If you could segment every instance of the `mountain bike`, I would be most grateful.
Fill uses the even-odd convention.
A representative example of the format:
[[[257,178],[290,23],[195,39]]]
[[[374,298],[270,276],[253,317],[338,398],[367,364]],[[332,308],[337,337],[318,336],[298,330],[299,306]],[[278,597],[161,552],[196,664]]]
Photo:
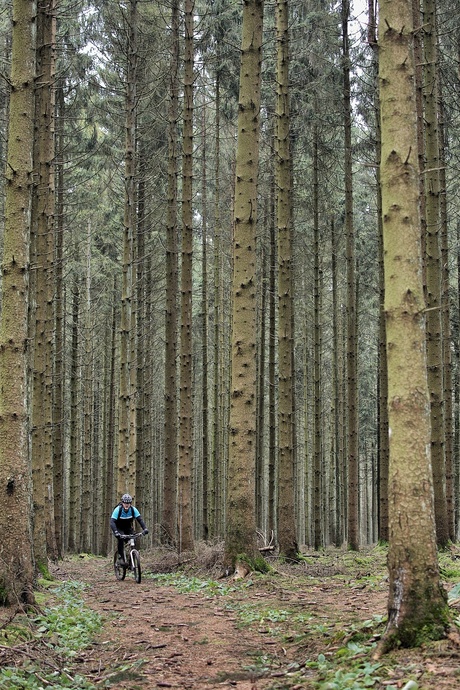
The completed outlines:
[[[139,552],[136,547],[136,539],[144,534],[141,532],[133,534],[125,535],[120,536],[124,541],[124,562],[120,562],[119,557],[118,550],[115,550],[114,559],[114,569],[117,580],[124,580],[128,570],[132,571],[136,583],[141,583],[141,574],[140,557]]]

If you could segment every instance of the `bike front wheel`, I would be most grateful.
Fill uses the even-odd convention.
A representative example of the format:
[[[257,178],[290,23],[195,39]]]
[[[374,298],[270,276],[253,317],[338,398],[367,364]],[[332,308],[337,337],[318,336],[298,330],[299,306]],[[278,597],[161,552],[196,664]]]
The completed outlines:
[[[119,562],[119,555],[117,549],[114,554],[114,569],[115,575],[117,580],[124,580],[126,576],[126,565],[121,565]]]
[[[133,574],[135,579],[136,583],[141,583],[141,573],[140,558],[139,554],[137,550],[131,550],[131,562]]]

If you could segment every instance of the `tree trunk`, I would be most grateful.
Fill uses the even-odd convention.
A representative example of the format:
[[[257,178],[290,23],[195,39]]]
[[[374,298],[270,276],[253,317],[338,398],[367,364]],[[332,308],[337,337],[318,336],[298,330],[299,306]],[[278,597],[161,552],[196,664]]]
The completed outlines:
[[[166,303],[165,326],[165,449],[163,499],[163,526],[165,534],[165,540],[173,544],[176,540],[176,493],[177,471],[177,300],[178,286],[177,189],[177,123],[179,106],[178,100],[179,36],[179,0],[173,0],[171,10],[171,22],[172,44],[170,66],[168,141],[168,187],[166,245]]]
[[[35,105],[35,119],[34,168],[37,174],[37,182],[32,204],[32,224],[35,240],[31,257],[35,272],[34,287],[31,307],[34,316],[32,406],[32,460],[34,495],[34,546],[36,562],[39,568],[47,568],[47,557],[56,558],[56,545],[54,527],[53,458],[52,442],[53,394],[52,378],[54,335],[53,311],[54,281],[54,222],[55,188],[54,160],[55,152],[55,44],[56,18],[54,0],[39,5],[37,17],[37,87]]]
[[[79,342],[80,290],[79,280],[77,276],[74,282],[72,304],[71,347],[70,386],[70,429],[69,452],[69,495],[68,546],[71,551],[77,551],[79,547],[81,526],[81,504],[80,500],[81,490],[81,455],[79,413],[79,383],[80,379]]]
[[[114,472],[114,451],[116,435],[115,430],[115,391],[117,324],[117,289],[115,276],[114,280],[111,321],[107,326],[105,374],[105,396],[104,426],[103,455],[105,459],[104,468],[104,479],[103,508],[105,517],[110,515],[116,500],[115,495]],[[109,550],[111,532],[108,519],[106,519],[102,529],[101,552],[105,555]]]
[[[441,263],[441,315],[443,379],[444,420],[445,436],[446,500],[449,538],[452,542],[456,541],[455,524],[455,478],[453,444],[453,389],[452,356],[451,308],[449,295],[450,285],[447,197],[448,191],[446,177],[446,161],[444,139],[444,111],[441,84],[439,82],[439,148],[440,170],[440,241]]]
[[[232,332],[232,372],[230,418],[230,434],[227,513],[227,529],[225,545],[225,560],[228,565],[235,566],[240,556],[245,555],[250,559],[256,557],[255,490],[254,486],[256,438],[256,377],[255,366],[256,342],[255,323],[256,273],[255,269],[257,210],[257,186],[259,151],[259,124],[261,77],[261,58],[263,23],[263,0],[245,0],[243,6],[237,153],[235,183]]]
[[[136,293],[137,316],[135,325],[136,329],[136,412],[135,416],[136,430],[136,486],[135,490],[136,502],[146,522],[148,518],[147,511],[151,504],[150,486],[151,466],[147,461],[149,456],[148,450],[150,446],[149,435],[151,424],[151,418],[146,402],[146,388],[148,384],[149,373],[146,366],[148,341],[147,333],[150,322],[146,317],[147,311],[146,301],[148,297],[146,288],[147,278],[146,270],[148,262],[146,255],[146,174],[147,155],[144,147],[142,146],[139,157],[138,207],[137,211],[136,254],[137,274]]]
[[[192,516],[191,479],[193,459],[193,410],[192,387],[192,267],[193,245],[193,191],[192,187],[193,171],[193,100],[194,78],[194,0],[185,0],[185,43],[184,76],[183,139],[182,204],[181,320],[180,361],[180,414],[179,439],[178,514],[177,518],[179,538],[178,544],[179,552],[191,550],[194,546]]]
[[[27,325],[30,221],[32,182],[34,121],[35,40],[35,3],[27,0],[13,0],[11,91],[8,130],[4,239],[2,266],[2,316],[0,328],[0,384],[2,392],[0,403],[0,479],[2,502],[5,508],[1,514],[2,540],[2,557],[0,561],[0,601],[12,605],[19,603],[34,604],[34,566],[31,523],[32,510],[31,491],[31,469],[29,457],[27,400],[28,396],[27,368],[28,338]]]
[[[384,651],[399,646],[415,646],[428,639],[438,639],[443,636],[448,618],[446,595],[441,586],[437,560],[430,450],[430,409],[426,365],[425,303],[423,298],[419,172],[417,153],[417,129],[413,18],[410,4],[405,0],[382,0],[380,8],[379,38],[380,58],[379,72],[382,142],[381,159],[382,207],[385,266],[385,308],[387,328],[387,340],[390,443],[389,490],[389,568],[390,586],[388,606],[388,624],[380,649]]]
[[[266,198],[263,236],[261,244],[259,257],[260,285],[258,296],[259,302],[257,311],[258,317],[258,323],[257,327],[259,331],[257,361],[257,421],[256,426],[257,430],[256,471],[256,525],[264,532],[268,529],[273,529],[273,517],[267,504],[267,497],[269,505],[271,497],[270,488],[267,496],[267,488],[269,481],[267,477],[268,465],[265,452],[266,442],[266,426],[264,422],[266,415],[266,401],[267,361],[267,316],[269,309],[267,307],[269,288],[268,266],[270,253],[268,246],[269,225],[271,218],[268,210],[269,202]]]
[[[133,454],[133,414],[134,402],[133,398],[135,373],[132,352],[132,341],[134,337],[132,319],[134,304],[135,267],[134,260],[134,237],[137,218],[136,209],[136,128],[137,94],[137,0],[130,0],[129,24],[127,28],[129,39],[127,47],[127,64],[125,106],[125,186],[122,285],[120,336],[121,340],[120,353],[119,427],[118,464],[118,475],[117,488],[120,495],[126,492],[133,494],[135,490],[135,458]]]
[[[313,210],[313,264],[314,268],[313,309],[314,314],[313,321],[313,430],[313,500],[314,548],[319,549],[322,544],[322,489],[325,479],[322,459],[321,394],[321,325],[320,302],[319,213],[318,129],[315,121],[313,128]]]
[[[268,305],[268,417],[268,493],[267,498],[268,526],[269,534],[277,528],[277,471],[279,450],[277,444],[277,366],[276,357],[277,349],[276,345],[277,335],[276,327],[277,315],[276,286],[277,272],[277,237],[275,219],[275,180],[271,175],[270,186],[270,198],[268,220],[270,248],[268,254],[268,293],[267,297]]]
[[[388,423],[388,388],[386,346],[386,324],[384,308],[385,290],[382,217],[380,171],[381,134],[379,114],[378,73],[377,25],[376,10],[376,0],[369,0],[369,13],[368,42],[373,51],[373,72],[375,76],[376,87],[374,100],[376,117],[376,161],[378,241],[379,273],[379,329],[378,362],[378,426],[377,461],[378,529],[378,539],[387,542],[388,538],[388,474],[389,452]]]
[[[439,239],[440,215],[439,156],[438,107],[435,4],[430,0],[425,0],[423,16],[424,28],[424,109],[426,161],[425,180],[426,210],[426,308],[428,385],[430,394],[431,412],[431,452],[433,472],[436,525],[438,545],[445,546],[449,539],[445,490],[444,419],[442,365],[441,300],[441,272]]]
[[[351,549],[358,550],[360,545],[359,530],[359,460],[358,437],[358,393],[357,370],[357,332],[356,309],[355,248],[353,209],[352,155],[351,138],[351,104],[350,63],[348,29],[350,6],[349,0],[342,0],[343,84],[345,159],[344,163],[345,173],[345,222],[347,273],[347,407],[348,496],[348,542]]]
[[[64,170],[63,157],[64,135],[64,96],[62,86],[57,91],[57,116],[56,128],[57,132],[56,145],[57,154],[56,169],[56,217],[55,240],[55,289],[56,293],[54,318],[55,328],[53,404],[53,432],[54,508],[55,534],[58,558],[63,556],[64,518],[64,380],[65,369],[64,348],[64,217]]]
[[[91,282],[91,223],[88,221],[86,241],[85,299],[83,309],[84,330],[83,337],[82,391],[83,439],[82,470],[82,476],[80,500],[81,504],[81,529],[79,550],[90,554],[92,547],[92,531],[94,523],[92,500],[94,492],[93,487],[93,447],[92,443],[93,423],[93,398],[94,392],[93,381],[94,375],[93,360]]]
[[[220,507],[221,503],[220,480],[223,472],[224,458],[221,452],[222,432],[222,394],[223,380],[221,362],[222,364],[222,339],[223,335],[222,312],[223,291],[222,280],[222,235],[220,213],[220,110],[221,106],[220,95],[220,70],[218,66],[215,77],[215,104],[216,108],[215,123],[215,159],[214,182],[215,186],[214,207],[213,256],[214,309],[213,388],[212,457],[211,480],[212,490],[210,500],[210,509],[211,513],[209,521],[210,536],[215,536],[221,532],[218,517],[221,513]],[[218,45],[216,54],[220,55],[220,50]]]
[[[294,381],[292,368],[294,340],[293,327],[292,244],[292,210],[290,132],[289,69],[288,0],[277,0],[276,11],[277,57],[276,138],[276,178],[277,200],[278,254],[278,337],[279,359],[278,458],[278,542],[280,554],[290,559],[296,559],[298,552],[294,507],[294,442],[293,435]]]
[[[202,315],[202,413],[202,447],[203,451],[202,484],[202,522],[201,537],[206,540],[209,534],[209,510],[208,512],[210,454],[209,449],[209,420],[208,361],[208,269],[207,248],[208,244],[207,187],[206,125],[205,112],[203,107],[202,129],[203,127],[202,142],[202,233],[202,288],[201,293]]]
[[[331,219],[331,261],[332,305],[333,312],[332,319],[333,359],[332,363],[333,371],[332,382],[333,380],[332,407],[333,426],[332,457],[333,477],[335,502],[334,504],[335,526],[332,539],[335,545],[339,546],[343,543],[344,535],[344,519],[342,507],[344,491],[343,470],[344,460],[343,447],[342,410],[344,403],[341,393],[342,369],[341,363],[340,312],[338,281],[338,239],[334,220]]]

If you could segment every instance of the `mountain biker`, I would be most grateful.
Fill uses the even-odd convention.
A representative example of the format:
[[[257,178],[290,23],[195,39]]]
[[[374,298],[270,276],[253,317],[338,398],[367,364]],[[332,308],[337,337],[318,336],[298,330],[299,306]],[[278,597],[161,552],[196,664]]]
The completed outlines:
[[[138,510],[133,504],[133,500],[131,495],[126,493],[122,496],[119,504],[114,509],[110,521],[110,526],[118,543],[118,555],[120,560],[124,563],[124,541],[123,536],[128,535],[133,533],[133,520],[135,519],[141,526],[144,535],[148,534],[148,530]]]

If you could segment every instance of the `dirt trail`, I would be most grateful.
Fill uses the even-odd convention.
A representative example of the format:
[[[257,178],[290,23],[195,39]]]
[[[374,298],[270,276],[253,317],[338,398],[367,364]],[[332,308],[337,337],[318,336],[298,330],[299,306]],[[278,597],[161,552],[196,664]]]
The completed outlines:
[[[285,656],[281,641],[269,638],[266,629],[259,632],[239,627],[237,617],[225,609],[225,602],[204,597],[200,594],[180,594],[176,588],[161,586],[146,577],[139,585],[128,575],[121,583],[115,580],[110,559],[86,559],[65,561],[53,570],[56,578],[84,581],[88,584],[84,597],[88,606],[102,614],[106,622],[102,633],[94,645],[77,659],[79,672],[96,684],[109,676],[112,682],[118,679],[117,687],[131,690],[149,688],[208,688],[236,687],[240,690],[262,689],[273,683],[273,679],[253,679],[254,674],[243,669],[254,662],[254,658],[268,650],[271,655]]]
[[[54,577],[63,580],[75,580],[88,583],[83,595],[88,606],[103,616],[104,628],[92,646],[82,652],[76,660],[76,671],[101,688],[109,686],[122,690],[154,690],[158,688],[176,688],[200,690],[235,687],[239,690],[311,690],[319,686],[315,672],[304,668],[305,661],[323,654],[332,659],[336,651],[347,643],[341,634],[386,611],[387,588],[385,582],[368,586],[329,576],[322,578],[287,573],[255,579],[254,584],[223,595],[210,596],[209,592],[181,594],[175,587],[165,586],[146,576],[139,585],[128,575],[122,583],[115,580],[110,558],[84,558],[65,559],[53,568]],[[403,687],[410,673],[417,676],[419,690],[459,688],[460,637],[453,645],[448,640],[429,650],[401,650],[388,666],[384,680],[373,688]],[[289,615],[279,621],[257,617],[248,625],[251,612],[261,610],[278,612],[289,611]],[[240,615],[242,608],[247,613],[244,626]],[[148,572],[148,557],[143,555],[144,563]],[[301,677],[290,674],[300,668]],[[308,634],[303,639],[298,636],[304,631]]]

